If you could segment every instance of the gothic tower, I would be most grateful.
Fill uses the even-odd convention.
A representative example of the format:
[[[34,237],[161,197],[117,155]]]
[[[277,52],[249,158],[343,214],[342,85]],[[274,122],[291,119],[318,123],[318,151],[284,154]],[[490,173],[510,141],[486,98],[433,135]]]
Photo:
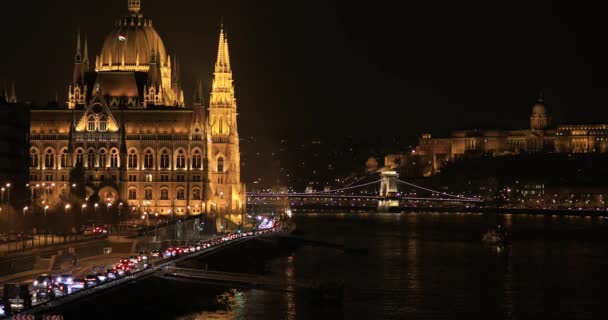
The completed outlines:
[[[210,145],[208,149],[210,191],[209,189],[210,208],[212,212],[237,214],[242,213],[245,207],[245,188],[240,179],[240,161],[239,138],[237,124],[237,110],[227,37],[222,27],[220,31],[217,60],[215,66],[209,110],[209,125]],[[229,218],[232,222],[241,221],[239,216]]]

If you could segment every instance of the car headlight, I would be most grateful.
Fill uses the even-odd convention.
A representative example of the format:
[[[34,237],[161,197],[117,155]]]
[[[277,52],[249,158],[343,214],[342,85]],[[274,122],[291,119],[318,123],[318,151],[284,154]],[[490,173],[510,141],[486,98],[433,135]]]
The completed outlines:
[[[34,282],[34,286],[37,286],[38,285],[38,281],[36,279]]]

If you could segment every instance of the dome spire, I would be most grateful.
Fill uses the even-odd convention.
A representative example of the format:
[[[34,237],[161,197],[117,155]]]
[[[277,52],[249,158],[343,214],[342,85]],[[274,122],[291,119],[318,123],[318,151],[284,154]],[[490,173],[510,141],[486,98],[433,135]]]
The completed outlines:
[[[128,0],[128,10],[133,14],[138,14],[141,9],[141,0]]]

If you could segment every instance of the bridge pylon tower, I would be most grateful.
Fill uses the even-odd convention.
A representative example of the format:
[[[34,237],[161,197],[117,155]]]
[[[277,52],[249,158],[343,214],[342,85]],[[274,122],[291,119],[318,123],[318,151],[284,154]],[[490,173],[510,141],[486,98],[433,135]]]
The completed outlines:
[[[378,201],[378,209],[387,209],[391,207],[399,207],[399,200],[397,199],[398,187],[398,175],[396,171],[382,171],[381,174],[381,178],[379,195],[385,198]]]

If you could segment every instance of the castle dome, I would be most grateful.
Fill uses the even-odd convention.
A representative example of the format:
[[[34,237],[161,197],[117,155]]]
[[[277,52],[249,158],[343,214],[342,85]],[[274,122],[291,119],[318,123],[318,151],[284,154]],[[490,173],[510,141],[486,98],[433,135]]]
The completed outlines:
[[[546,115],[546,108],[541,99],[533,106],[532,110],[532,114],[535,115]]]
[[[151,62],[156,58],[155,62],[164,67],[167,63],[168,58],[164,43],[152,24],[152,20],[145,17],[137,11],[132,10],[130,6],[131,14],[119,20],[112,31],[108,34],[105,40],[96,64],[97,71],[131,70],[136,71],[147,71]]]

